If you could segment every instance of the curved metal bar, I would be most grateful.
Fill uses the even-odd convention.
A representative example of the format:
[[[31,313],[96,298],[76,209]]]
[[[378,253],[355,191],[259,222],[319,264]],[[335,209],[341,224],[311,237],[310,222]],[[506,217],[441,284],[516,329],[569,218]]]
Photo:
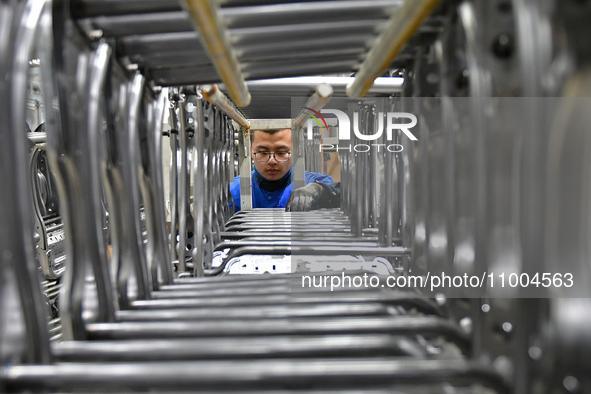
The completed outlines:
[[[67,45],[65,38],[65,31],[66,24],[52,24],[49,29],[52,34],[47,34],[45,45],[41,45],[42,51],[41,69],[43,77],[43,91],[45,102],[53,102],[56,97],[60,104],[60,112],[52,106],[48,106],[46,127],[48,134],[48,138],[46,146],[49,161],[55,172],[61,206],[61,213],[64,221],[65,233],[73,234],[71,239],[66,238],[66,253],[69,260],[74,260],[77,250],[73,239],[85,235],[74,231],[75,226],[74,221],[76,215],[71,213],[72,208],[70,204],[72,196],[68,195],[68,190],[73,191],[69,186],[72,182],[72,174],[67,171],[69,159],[66,142],[68,133],[71,129],[68,116],[69,103],[67,97],[72,89],[69,84],[67,71],[71,66],[64,57],[59,55],[64,52]],[[62,331],[65,339],[84,338],[84,327],[81,318],[81,309],[82,289],[75,284],[84,279],[83,270],[79,265],[86,267],[86,258],[76,265],[67,266],[60,295]],[[67,16],[67,9],[62,2],[52,2],[52,11],[51,20]]]
[[[150,164],[152,178],[151,189],[151,194],[153,195],[154,213],[154,224],[153,229],[154,233],[154,241],[159,247],[154,259],[156,265],[160,267],[160,271],[161,279],[163,284],[171,284],[173,279],[170,252],[167,246],[166,221],[165,205],[163,191],[164,190],[162,168],[160,160],[162,156],[162,130],[164,114],[166,107],[166,93],[163,89],[154,105],[154,119],[153,136],[148,135],[148,143],[151,147],[152,157]]]
[[[101,104],[103,88],[107,79],[108,68],[110,64],[111,48],[107,43],[101,43],[98,47],[94,55],[92,63],[91,76],[88,89],[88,124],[89,148],[100,146],[100,140],[102,137],[102,123]],[[111,284],[107,260],[105,254],[96,254],[91,261],[97,287],[97,292],[99,300],[99,319],[108,321],[112,321],[114,312],[114,302],[113,288]],[[104,247],[105,243],[103,239],[101,226],[95,225],[97,244],[100,248]],[[98,172],[99,168],[97,156],[96,167],[92,167]],[[96,211],[97,217],[101,214]]]
[[[205,135],[204,146],[204,163],[205,169],[204,173],[205,197],[205,205],[207,220],[209,227],[207,235],[211,237],[211,241],[214,245],[219,242],[219,235],[220,231],[218,219],[215,214],[216,203],[218,196],[216,192],[217,188],[215,186],[218,181],[215,177],[214,171],[215,153],[215,148],[214,144],[215,136],[215,119],[219,110],[213,106],[207,106],[207,110],[204,114],[204,123],[203,121]]]
[[[223,112],[219,111],[214,111],[214,127],[212,139],[212,175],[211,180],[212,204],[213,220],[215,221],[216,241],[219,241],[219,233],[224,230],[224,211],[222,206],[224,193],[222,185],[229,185],[230,182],[224,184],[224,180],[222,176],[222,160],[223,148],[222,144],[223,132]]]
[[[157,289],[161,281],[168,285],[172,280],[172,270],[165,267],[170,267],[170,262],[166,264],[168,249],[164,230],[166,226],[165,218],[161,216],[161,210],[164,206],[163,196],[162,192],[163,188],[162,179],[158,180],[158,177],[161,173],[160,159],[162,155],[161,149],[162,129],[162,120],[164,101],[161,93],[160,97],[145,105],[146,115],[146,127],[140,127],[139,134],[141,158],[140,183],[146,221],[147,238],[146,251],[146,260],[151,278],[153,289]]]
[[[178,95],[172,93],[169,98],[170,98],[171,105],[169,109],[169,122],[171,126],[170,135],[170,146],[171,152],[170,173],[169,175],[170,183],[169,187],[170,191],[170,214],[171,218],[170,237],[170,254],[172,260],[178,260],[177,246],[178,222],[178,182],[177,182],[179,170],[178,161],[178,134],[179,130],[178,119],[175,109],[175,104],[178,99]]]
[[[140,216],[140,187],[139,176],[141,165],[139,142],[139,129],[145,126],[140,116],[141,105],[143,96],[143,77],[137,76],[129,83],[124,76],[119,75],[108,88],[106,111],[108,147],[105,166],[105,183],[109,204],[112,244],[112,265],[116,267],[117,289],[120,304],[123,308],[129,304],[128,287],[132,275],[136,275],[137,293],[140,298],[149,297],[149,275],[141,231]]]
[[[46,315],[37,273],[32,235],[33,229],[32,202],[28,179],[28,164],[23,127],[28,76],[28,64],[37,27],[45,2],[41,1],[28,1],[21,7],[14,7],[14,3],[1,3],[0,11],[0,74],[11,77],[0,84],[0,176],[2,183],[0,194],[0,243],[2,247],[2,253],[0,257],[0,280],[3,282],[15,274],[25,328],[27,360],[32,363],[45,363],[50,361],[49,342]]]
[[[128,224],[122,228],[126,229],[123,235],[124,240],[124,246],[135,272],[138,289],[138,298],[150,299],[150,281],[141,232],[141,227],[139,214],[140,210],[140,197],[139,170],[141,163],[139,147],[139,137],[140,119],[143,101],[145,78],[140,74],[136,74],[131,83],[129,93],[129,114],[127,130],[122,130],[118,133],[122,146],[127,148],[121,158],[121,172],[124,176],[124,189],[127,195],[121,199],[124,204],[123,219]]]
[[[208,229],[204,210],[205,196],[206,191],[204,181],[204,157],[203,159],[205,134],[204,125],[204,118],[203,109],[204,101],[193,95],[187,95],[187,102],[192,104],[193,111],[189,111],[189,115],[193,118],[195,129],[192,148],[193,184],[193,195],[192,214],[194,221],[194,248],[192,252],[192,259],[194,266],[194,276],[204,276],[202,271],[204,262],[211,259],[211,243],[207,242],[206,233]]]
[[[238,173],[238,169],[235,165],[235,136],[238,131],[235,127],[233,123],[230,118],[226,118],[227,129],[227,133],[226,137],[227,141],[227,163],[228,163],[226,167],[228,183],[227,188],[227,197],[228,203],[226,220],[233,216],[234,210],[233,199],[230,190],[230,184],[235,178]],[[232,205],[230,206],[230,202]]]
[[[107,83],[105,91],[106,101],[110,104],[105,106],[107,128],[106,137],[107,142],[106,161],[102,175],[105,190],[110,221],[109,226],[111,238],[111,251],[110,264],[116,270],[115,275],[117,296],[120,305],[125,305],[129,302],[126,298],[126,283],[119,278],[128,274],[122,274],[122,270],[128,270],[130,265],[125,263],[123,240],[123,224],[121,219],[123,208],[118,196],[123,195],[123,178],[117,162],[122,154],[121,150],[124,146],[117,142],[116,130],[125,129],[128,115],[127,110],[127,86],[123,85],[118,88]]]
[[[72,42],[68,42],[62,27],[54,26],[56,53],[65,53],[67,48],[78,55],[78,59],[56,57],[55,62],[57,67],[61,122],[61,127],[55,124],[54,129],[48,136],[48,153],[57,177],[66,234],[67,255],[70,262],[67,266],[61,302],[62,324],[65,338],[85,338],[84,323],[82,319],[82,306],[88,263],[92,267],[97,285],[97,292],[99,304],[98,317],[101,321],[114,321],[115,305],[107,267],[106,248],[102,226],[102,204],[101,199],[99,149],[100,145],[100,132],[99,123],[103,123],[100,114],[101,94],[106,78],[109,63],[110,47],[104,43],[99,46],[94,54],[83,52],[76,48]],[[65,11],[57,5],[53,13],[57,14]],[[78,107],[87,108],[86,113],[73,109]],[[89,68],[90,80],[85,79]],[[87,130],[86,134],[80,130]]]
[[[180,165],[178,176],[177,205],[179,211],[178,232],[178,245],[177,249],[179,266],[179,272],[186,272],[187,219],[188,211],[188,191],[190,183],[188,177],[188,156],[189,152],[188,147],[188,139],[189,127],[187,123],[186,109],[187,101],[180,97],[178,101],[179,133],[179,145],[180,161],[177,157],[177,164]]]

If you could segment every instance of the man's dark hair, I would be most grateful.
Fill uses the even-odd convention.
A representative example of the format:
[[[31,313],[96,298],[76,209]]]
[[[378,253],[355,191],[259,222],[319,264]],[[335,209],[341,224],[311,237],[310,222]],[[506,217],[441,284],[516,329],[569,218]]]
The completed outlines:
[[[257,132],[261,132],[266,133],[270,135],[273,135],[278,132],[286,129],[268,129],[258,130],[254,129],[256,130],[251,130],[250,135],[250,139],[251,145],[254,141],[254,137],[255,131]]]

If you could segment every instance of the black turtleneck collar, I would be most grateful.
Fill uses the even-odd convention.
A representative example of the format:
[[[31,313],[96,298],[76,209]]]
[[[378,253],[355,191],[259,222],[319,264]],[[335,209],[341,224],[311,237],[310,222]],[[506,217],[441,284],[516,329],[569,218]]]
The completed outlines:
[[[292,172],[291,169],[281,178],[279,180],[273,181],[268,180],[261,175],[255,167],[254,174],[255,181],[260,188],[266,191],[272,192],[284,189],[291,183],[291,176]]]

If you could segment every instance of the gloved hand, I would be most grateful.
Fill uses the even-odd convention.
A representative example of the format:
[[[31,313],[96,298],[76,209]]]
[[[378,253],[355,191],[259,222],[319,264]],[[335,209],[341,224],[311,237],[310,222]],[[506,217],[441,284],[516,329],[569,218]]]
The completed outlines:
[[[314,183],[310,183],[303,187],[293,190],[286,205],[286,211],[309,211],[319,202],[324,192],[324,188],[320,184]]]

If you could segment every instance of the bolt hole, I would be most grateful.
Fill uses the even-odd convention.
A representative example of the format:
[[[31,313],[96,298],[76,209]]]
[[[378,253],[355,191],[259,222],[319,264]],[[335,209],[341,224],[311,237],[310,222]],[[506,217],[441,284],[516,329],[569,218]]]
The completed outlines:
[[[500,1],[502,2],[498,3],[497,8],[500,13],[511,13],[513,8],[512,5],[513,4],[509,1]]]
[[[495,39],[492,46],[492,50],[495,55],[496,56],[501,59],[509,59],[513,55],[514,51],[514,39],[512,35],[508,33],[500,33]]]

